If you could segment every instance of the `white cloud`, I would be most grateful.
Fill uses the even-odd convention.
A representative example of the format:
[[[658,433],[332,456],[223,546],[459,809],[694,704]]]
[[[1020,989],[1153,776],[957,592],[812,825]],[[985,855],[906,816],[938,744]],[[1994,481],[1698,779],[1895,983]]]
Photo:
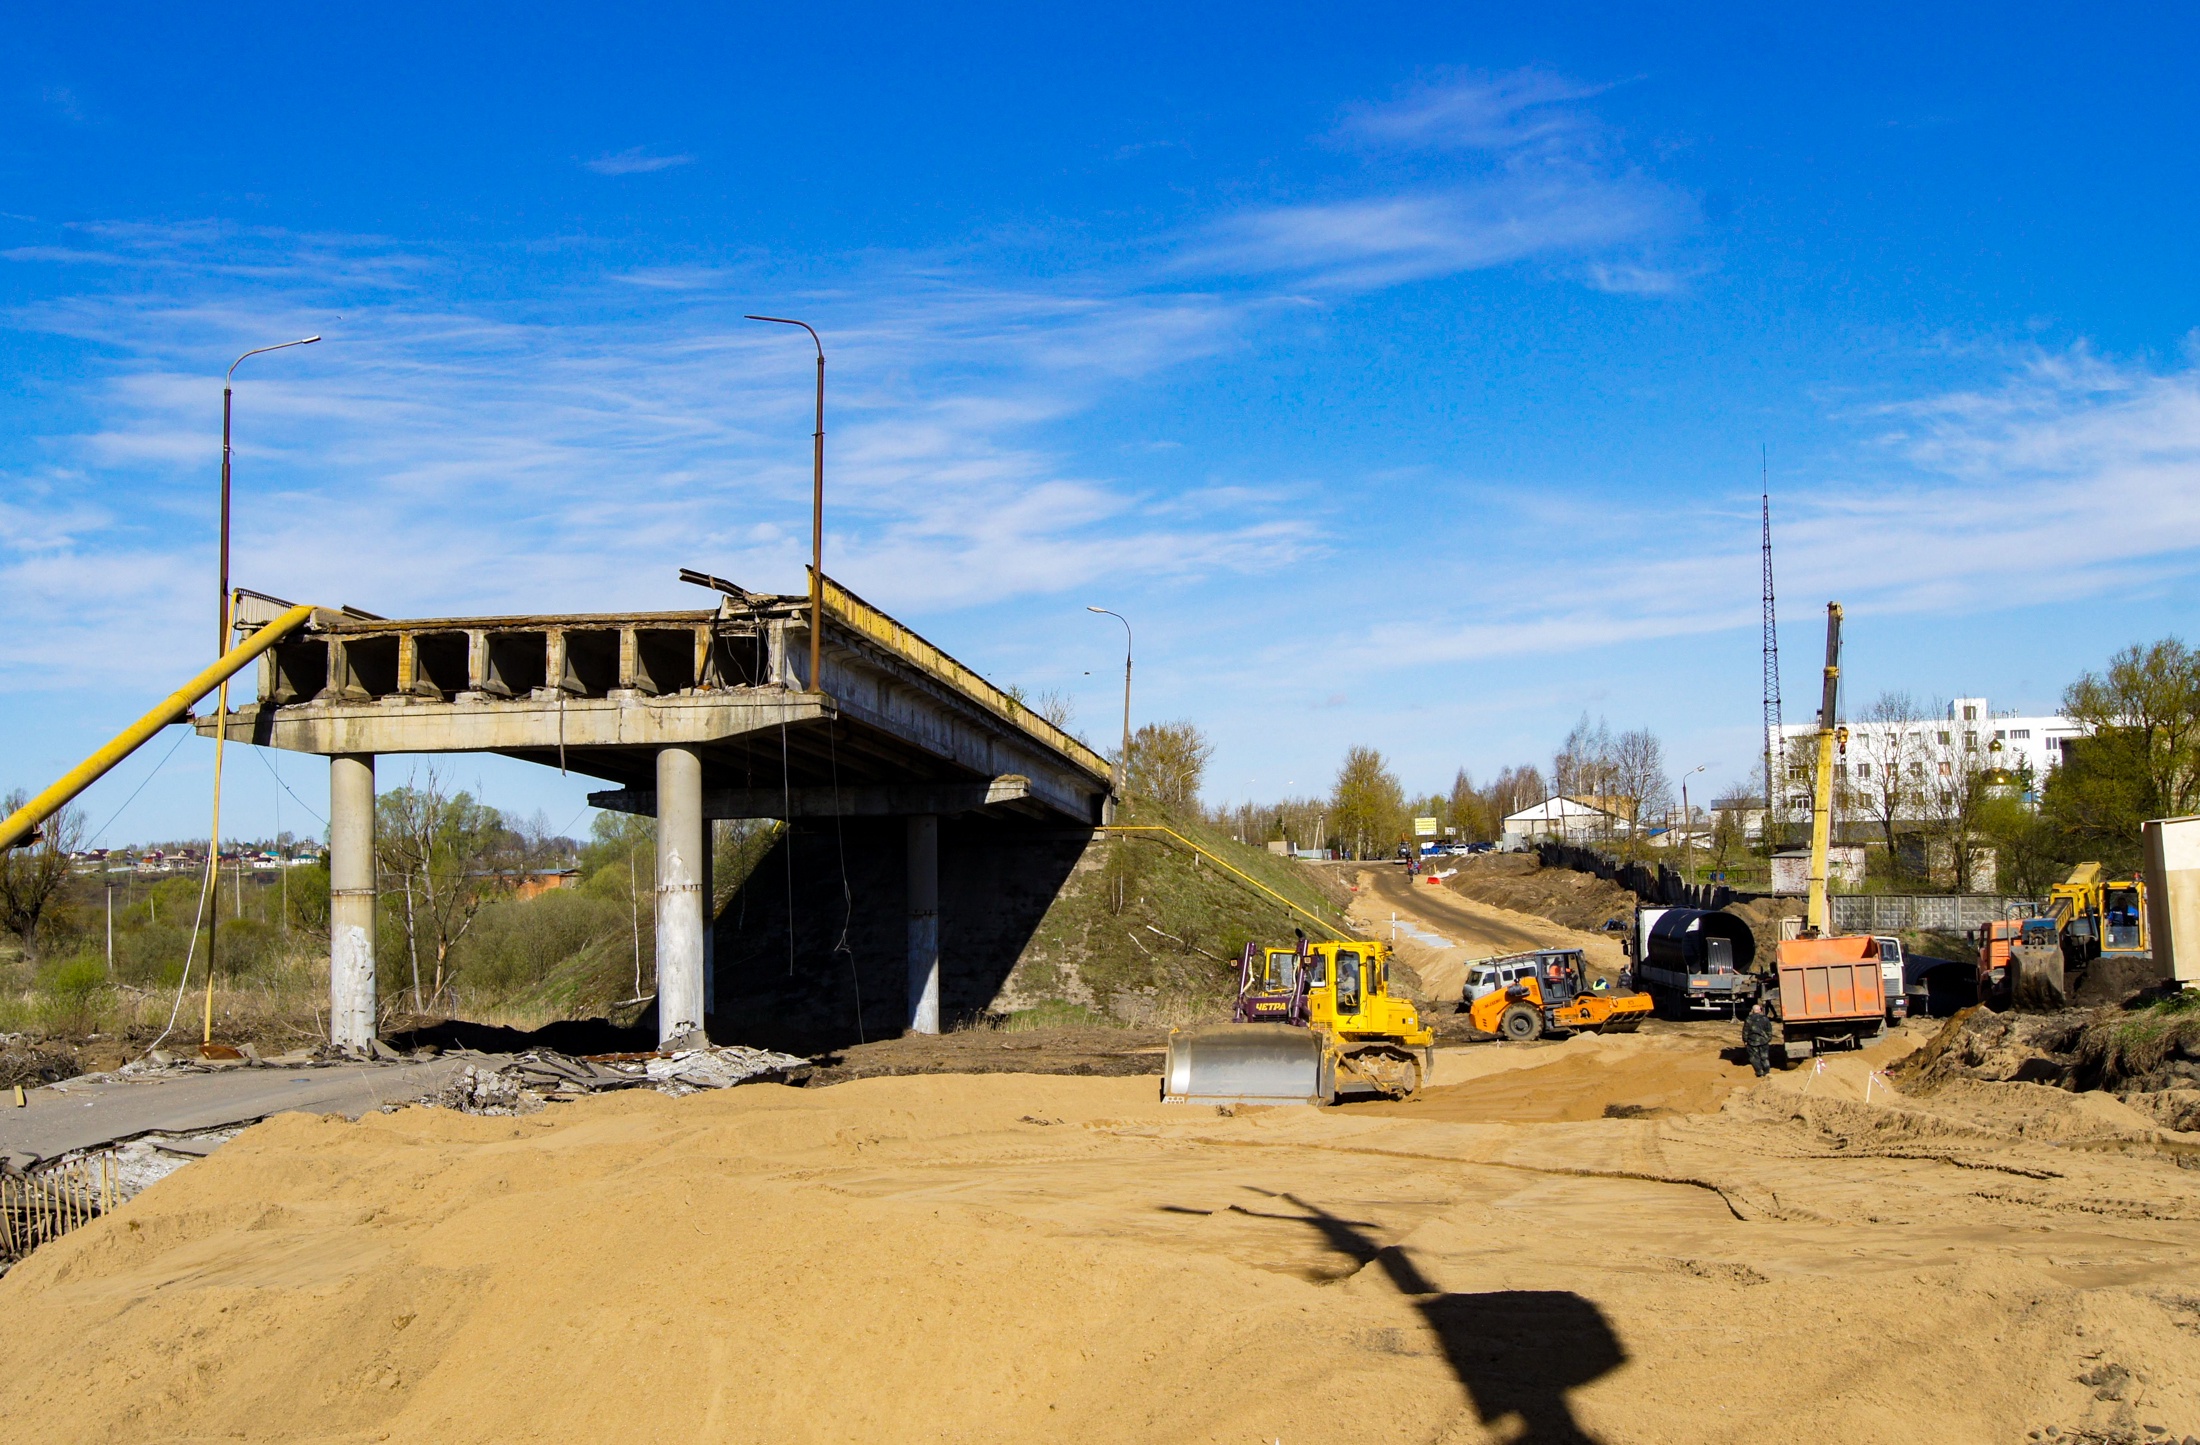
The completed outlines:
[[[1311,285],[1363,290],[1428,277],[1496,267],[1538,256],[1580,255],[1639,242],[1670,229],[1679,210],[1675,197],[1661,186],[1628,178],[1600,180],[1554,175],[1503,178],[1472,185],[1332,204],[1269,208],[1236,217],[1220,226],[1182,259],[1187,268],[1243,274],[1280,274]],[[1602,263],[1595,274],[1601,289],[1671,289],[1610,284],[1609,278],[1657,274],[1633,262],[1622,268]]]
[[[1824,481],[1774,498],[1776,562],[1783,597],[1840,598],[1853,616],[1938,617],[2129,597],[2200,576],[2200,366],[2162,372],[2108,363],[2082,350],[2015,361],[1999,384],[1891,405],[1854,418],[1862,426],[1891,419],[1897,429],[1856,439],[1858,480]],[[1499,552],[1545,548],[1564,535],[1570,552],[1596,558],[1571,569],[1565,590],[1490,597],[1469,621],[1450,627],[1380,625],[1354,655],[1430,663],[1575,654],[1651,640],[1705,635],[1748,626],[1757,618],[1756,511],[1735,497],[1692,509],[1639,510],[1605,504],[1559,529],[1547,515],[1493,510],[1481,545]]]
[[[1570,272],[1597,290],[1651,296],[1678,290],[1684,270],[1649,258],[1647,249],[1669,243],[1691,225],[1695,207],[1686,195],[1608,158],[1616,148],[1599,119],[1574,103],[1604,90],[1536,69],[1492,77],[1458,77],[1416,89],[1394,101],[1351,108],[1334,137],[1374,151],[1434,152],[1444,157],[1434,170],[1370,165],[1356,195],[1342,199],[1254,208],[1215,223],[1185,243],[1176,263],[1185,270],[1275,277],[1309,287],[1362,290],[1544,258],[1571,260]]]
[[[85,405],[92,422],[51,445],[98,481],[80,504],[45,499],[0,510],[0,626],[24,643],[0,652],[0,668],[23,688],[78,684],[150,651],[196,652],[195,592],[208,590],[221,367],[238,352],[343,306],[324,344],[257,361],[237,382],[237,579],[278,595],[413,616],[518,607],[605,609],[681,601],[672,570],[687,563],[760,586],[798,587],[808,539],[809,363],[778,329],[743,322],[766,278],[734,267],[715,271],[708,291],[628,286],[623,276],[571,287],[554,304],[504,309],[428,299],[465,260],[364,244],[371,268],[325,237],[301,243],[302,259],[260,237],[249,274],[195,272],[188,254],[235,255],[227,232],[188,229],[132,238],[126,283],[18,311],[18,328],[97,342],[119,360]],[[992,290],[907,271],[865,278],[866,305],[816,295],[798,304],[828,344],[828,566],[881,605],[939,610],[1053,593],[1095,578],[1136,579],[1282,567],[1311,553],[1310,527],[1237,497],[1191,506],[1128,478],[1073,473],[1044,431],[1123,383],[1230,346],[1248,307],[1207,296],[1106,296],[1063,289]],[[370,272],[421,282],[398,290],[360,281]]]
[[[686,154],[649,154],[644,147],[635,147],[624,151],[595,157],[582,162],[585,168],[599,175],[612,176],[653,173],[691,163],[694,158]]]
[[[1416,87],[1390,102],[1349,107],[1336,131],[1341,138],[1405,146],[1507,151],[1559,142],[1577,148],[1599,129],[1592,118],[1564,103],[1590,98],[1606,90],[1534,68],[1496,76],[1464,75]]]

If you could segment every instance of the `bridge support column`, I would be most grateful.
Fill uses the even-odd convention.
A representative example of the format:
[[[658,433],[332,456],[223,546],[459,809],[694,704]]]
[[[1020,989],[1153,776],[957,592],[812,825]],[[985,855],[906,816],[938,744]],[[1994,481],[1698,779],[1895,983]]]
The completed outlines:
[[[909,999],[909,1032],[936,1035],[939,1031],[938,817],[933,815],[909,816],[906,826]]]
[[[657,752],[657,866],[655,950],[660,1046],[673,1045],[701,1033],[704,1018],[705,962],[704,823],[699,755],[690,747],[664,747]]]
[[[375,757],[370,754],[339,754],[330,756],[330,880],[331,892],[330,967],[330,1041],[336,1048],[360,1052],[369,1051],[375,1040],[378,1013],[376,959]]]

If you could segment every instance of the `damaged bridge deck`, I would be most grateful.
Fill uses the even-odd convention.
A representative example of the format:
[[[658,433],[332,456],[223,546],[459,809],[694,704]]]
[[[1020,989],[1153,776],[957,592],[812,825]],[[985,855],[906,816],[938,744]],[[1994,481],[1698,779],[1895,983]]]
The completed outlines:
[[[982,809],[1062,823],[1097,824],[1108,789],[1107,761],[897,622],[828,580],[819,686],[806,678],[809,623],[806,597],[725,594],[713,609],[675,612],[393,620],[330,612],[261,659],[257,699],[231,712],[228,738],[326,756],[486,751],[567,770],[619,785],[590,799],[600,807],[654,813],[656,753],[668,744],[694,749],[701,760],[706,817],[756,817],[954,813]]]

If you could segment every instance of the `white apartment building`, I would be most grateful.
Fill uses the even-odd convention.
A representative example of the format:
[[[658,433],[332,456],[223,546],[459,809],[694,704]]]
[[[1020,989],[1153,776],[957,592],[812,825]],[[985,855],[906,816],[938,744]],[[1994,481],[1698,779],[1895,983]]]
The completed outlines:
[[[2060,764],[2065,740],[2083,735],[2083,728],[2060,715],[2021,715],[2012,711],[1994,712],[1985,697],[1960,697],[1947,704],[1944,715],[1895,720],[1846,722],[1848,745],[1837,757],[1835,787],[1856,795],[1884,790],[1890,769],[1914,785],[1979,769],[2030,771],[2036,787]],[[1781,759],[1783,805],[1790,816],[1810,810],[1816,723],[1783,725],[1775,756]]]

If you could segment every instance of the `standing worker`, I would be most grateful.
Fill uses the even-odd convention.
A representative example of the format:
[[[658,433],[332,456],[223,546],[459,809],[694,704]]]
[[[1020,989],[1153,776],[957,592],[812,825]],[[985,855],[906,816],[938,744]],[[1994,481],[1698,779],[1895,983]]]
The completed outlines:
[[[1761,1079],[1768,1076],[1770,1069],[1770,1049],[1773,1033],[1771,1018],[1761,999],[1753,1003],[1743,1022],[1742,1039],[1755,1075]]]

